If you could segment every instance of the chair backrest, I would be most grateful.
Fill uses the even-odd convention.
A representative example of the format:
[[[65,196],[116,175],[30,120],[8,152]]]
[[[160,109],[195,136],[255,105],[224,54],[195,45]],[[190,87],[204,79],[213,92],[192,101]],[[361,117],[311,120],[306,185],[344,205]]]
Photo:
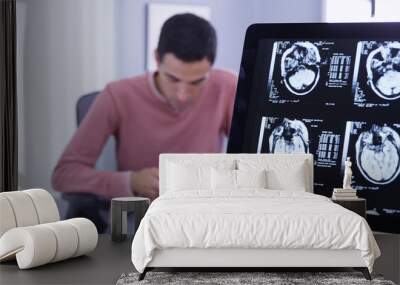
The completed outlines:
[[[167,169],[170,162],[187,165],[208,166],[218,163],[225,163],[234,162],[234,165],[237,165],[238,160],[242,159],[249,160],[249,159],[260,162],[272,165],[282,162],[289,162],[289,164],[298,162],[302,163],[304,162],[307,170],[306,185],[306,191],[312,193],[313,193],[313,154],[217,154],[213,154],[161,154],[159,158],[159,190],[161,195],[167,191],[168,179],[168,174]]]
[[[76,107],[77,125],[79,126],[81,122],[87,113],[90,107],[100,92],[98,91],[84,95],[78,99]]]
[[[103,170],[116,170],[117,166],[115,154],[115,141],[114,137],[108,138],[108,140],[96,164],[96,169]],[[78,99],[76,107],[77,126],[79,126],[89,110],[91,106],[100,92],[96,91],[91,93],[84,95]]]

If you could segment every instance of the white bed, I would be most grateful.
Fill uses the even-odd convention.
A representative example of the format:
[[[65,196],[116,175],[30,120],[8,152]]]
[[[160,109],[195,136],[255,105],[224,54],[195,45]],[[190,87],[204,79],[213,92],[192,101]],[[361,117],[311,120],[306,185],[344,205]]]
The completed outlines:
[[[132,243],[132,262],[143,278],[147,270],[157,267],[303,267],[352,267],[361,269],[366,278],[370,278],[374,260],[381,255],[368,224],[362,217],[331,202],[328,198],[313,194],[313,155],[229,154],[162,154],[160,158],[160,197],[153,202],[142,221]],[[256,177],[264,174],[268,185],[260,187],[258,178],[248,179],[252,173]],[[213,169],[209,174],[209,166]]]

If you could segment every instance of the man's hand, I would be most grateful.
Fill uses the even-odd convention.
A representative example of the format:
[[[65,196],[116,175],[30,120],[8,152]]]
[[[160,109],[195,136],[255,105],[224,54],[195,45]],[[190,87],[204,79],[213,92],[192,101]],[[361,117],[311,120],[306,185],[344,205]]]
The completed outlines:
[[[159,193],[159,179],[158,168],[144,168],[143,170],[137,171],[131,173],[131,187],[132,191],[135,196],[140,196],[149,198],[153,200],[158,197]]]

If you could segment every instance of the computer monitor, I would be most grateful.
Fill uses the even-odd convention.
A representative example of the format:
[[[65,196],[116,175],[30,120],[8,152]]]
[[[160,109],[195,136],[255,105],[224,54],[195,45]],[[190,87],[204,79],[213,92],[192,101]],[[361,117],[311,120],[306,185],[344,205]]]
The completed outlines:
[[[304,24],[255,24],[250,26],[246,32],[228,149],[228,153],[312,153],[314,157],[314,193],[331,197],[333,188],[342,187],[345,160],[350,157],[353,163],[353,185],[359,197],[367,198],[367,219],[373,230],[400,233],[400,23],[308,23]]]

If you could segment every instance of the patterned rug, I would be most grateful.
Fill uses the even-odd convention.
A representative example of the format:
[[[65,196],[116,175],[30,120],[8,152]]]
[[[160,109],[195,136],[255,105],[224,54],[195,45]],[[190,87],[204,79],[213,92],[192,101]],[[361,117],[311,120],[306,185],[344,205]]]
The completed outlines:
[[[122,274],[116,284],[119,285],[133,285],[158,284],[156,285],[170,284],[174,285],[195,284],[231,285],[235,284],[239,285],[254,284],[281,285],[315,284],[318,285],[354,285],[362,284],[375,285],[396,285],[392,281],[384,280],[382,276],[378,275],[372,275],[373,281],[366,280],[361,272],[155,272],[149,271],[144,280],[138,281],[139,273],[130,273]]]

